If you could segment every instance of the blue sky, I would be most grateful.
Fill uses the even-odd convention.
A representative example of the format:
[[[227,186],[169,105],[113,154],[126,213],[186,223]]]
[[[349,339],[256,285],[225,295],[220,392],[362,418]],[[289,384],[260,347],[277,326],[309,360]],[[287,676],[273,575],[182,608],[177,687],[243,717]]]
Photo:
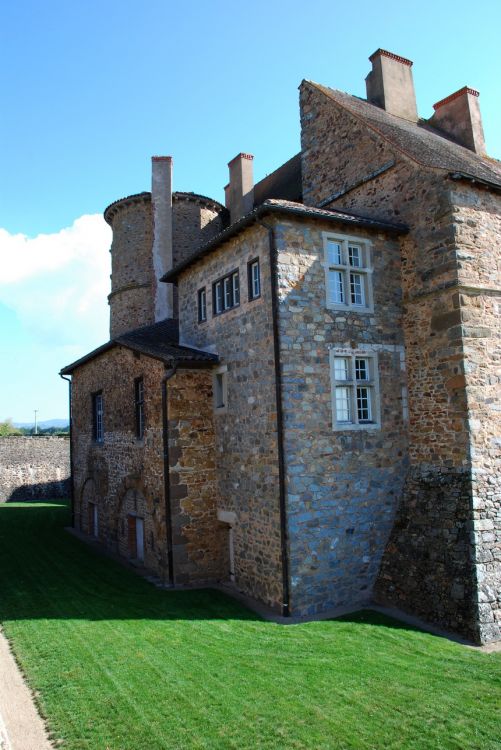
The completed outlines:
[[[4,3],[0,15],[0,75],[3,112],[0,121],[0,317],[1,345],[0,420],[30,421],[36,408],[40,419],[59,418],[67,415],[67,386],[56,375],[61,367],[108,339],[109,230],[101,218],[106,205],[124,195],[150,189],[150,155],[174,155],[174,189],[200,192],[222,201],[228,161],[240,151],[253,152],[256,181],[299,151],[298,85],[304,77],[365,97],[365,77],[370,70],[369,55],[379,46],[414,60],[413,70],[420,115],[431,116],[433,103],[465,85],[478,89],[488,152],[501,159],[500,45],[501,4],[498,0],[422,2],[415,4],[390,1],[350,3],[320,0],[310,6],[295,0],[242,3],[219,0],[181,4],[170,0],[58,2],[18,2]]]

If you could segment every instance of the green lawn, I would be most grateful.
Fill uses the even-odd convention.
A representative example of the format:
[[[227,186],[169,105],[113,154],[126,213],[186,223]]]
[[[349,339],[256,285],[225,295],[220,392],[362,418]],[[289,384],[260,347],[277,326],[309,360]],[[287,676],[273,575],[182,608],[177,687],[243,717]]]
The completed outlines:
[[[474,748],[492,750],[501,748],[501,654],[483,654],[368,613],[339,620],[288,626],[268,623],[218,592],[162,592],[113,562],[100,557],[62,530],[68,519],[66,507],[54,504],[5,504],[0,506],[0,619],[52,731],[68,750],[143,750],[213,748],[399,749]]]

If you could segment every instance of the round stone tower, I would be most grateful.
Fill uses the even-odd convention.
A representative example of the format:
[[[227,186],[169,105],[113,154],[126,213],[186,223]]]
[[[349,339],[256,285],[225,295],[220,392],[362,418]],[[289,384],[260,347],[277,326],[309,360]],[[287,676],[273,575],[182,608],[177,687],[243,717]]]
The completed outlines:
[[[108,206],[104,213],[104,218],[114,231],[111,248],[111,292],[108,298],[110,309],[110,337],[112,338],[128,331],[154,322],[154,300],[152,294],[152,251],[153,227],[151,205],[151,194],[146,192],[120,199]]]
[[[209,198],[192,193],[180,192],[173,192],[173,266],[177,265],[223,230],[228,212],[220,203]]]
[[[192,193],[171,192],[172,162],[171,157],[152,157],[152,191],[129,196],[116,201],[105,209],[104,218],[112,228],[113,236],[111,251],[112,259],[111,292],[108,298],[110,306],[110,333],[111,339],[128,331],[176,316],[176,299],[171,285],[160,282],[160,278],[175,265],[183,261],[220,232],[226,224],[228,213],[223,205],[209,198]]]

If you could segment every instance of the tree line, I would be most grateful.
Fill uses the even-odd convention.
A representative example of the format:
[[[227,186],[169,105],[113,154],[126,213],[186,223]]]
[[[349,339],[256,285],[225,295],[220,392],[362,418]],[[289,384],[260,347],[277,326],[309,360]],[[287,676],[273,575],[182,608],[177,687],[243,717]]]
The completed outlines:
[[[0,421],[0,437],[11,436],[30,436],[35,434],[35,430],[34,426],[30,427],[15,427],[12,422],[12,419],[9,418],[3,421]],[[69,434],[69,425],[62,427],[37,428],[37,435],[43,435],[47,436],[51,435],[58,436],[64,436]]]

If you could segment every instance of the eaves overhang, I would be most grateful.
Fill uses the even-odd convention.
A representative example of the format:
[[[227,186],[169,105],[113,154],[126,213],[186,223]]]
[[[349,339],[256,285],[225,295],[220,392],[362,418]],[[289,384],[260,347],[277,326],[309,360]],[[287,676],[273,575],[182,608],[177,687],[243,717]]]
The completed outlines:
[[[306,206],[302,204],[279,200],[270,199],[260,205],[223,231],[182,262],[178,264],[160,278],[162,282],[175,282],[179,275],[195,263],[209,254],[221,245],[247,229],[263,217],[270,214],[274,215],[291,216],[307,219],[325,220],[334,223],[387,232],[394,235],[406,234],[409,230],[406,225],[366,217],[351,213],[338,210],[331,210]]]

